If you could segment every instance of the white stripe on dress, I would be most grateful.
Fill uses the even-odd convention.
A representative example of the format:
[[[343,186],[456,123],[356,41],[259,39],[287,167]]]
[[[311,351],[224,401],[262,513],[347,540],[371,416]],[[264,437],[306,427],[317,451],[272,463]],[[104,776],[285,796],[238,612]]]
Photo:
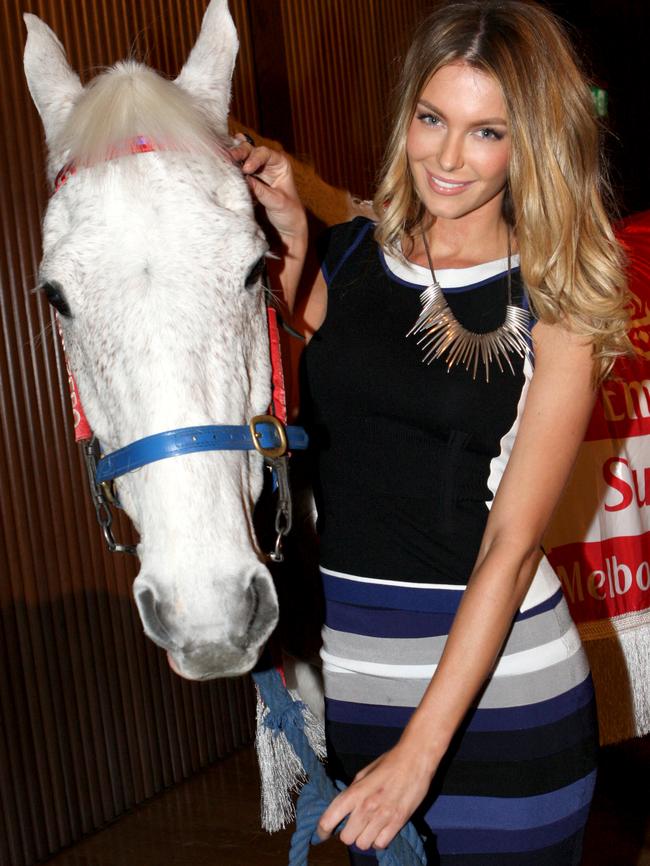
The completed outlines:
[[[399,588],[411,588],[429,590],[453,590],[464,591],[467,585],[453,584],[426,583],[364,577],[341,572],[329,569],[320,565],[320,571],[331,576],[361,583],[381,585],[389,586]]]
[[[570,626],[563,636],[547,643],[523,651],[502,656],[492,673],[492,677],[509,677],[542,670],[566,660],[582,649],[582,645],[577,630],[574,626]],[[407,679],[431,678],[437,669],[437,664],[410,665],[390,664],[337,657],[322,649],[321,658],[325,669],[334,672],[345,673],[349,672],[362,673],[374,676]]]

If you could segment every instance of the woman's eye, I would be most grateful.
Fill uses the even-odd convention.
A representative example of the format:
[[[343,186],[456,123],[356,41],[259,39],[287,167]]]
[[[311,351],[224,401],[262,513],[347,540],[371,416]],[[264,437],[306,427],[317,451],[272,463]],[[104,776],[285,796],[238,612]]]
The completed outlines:
[[[252,288],[258,281],[264,270],[265,264],[265,256],[262,256],[253,266],[246,277],[245,284],[246,288]]]
[[[488,140],[501,140],[504,134],[492,128],[481,128],[478,132],[479,137]]]
[[[41,289],[45,294],[50,305],[61,315],[67,318],[71,318],[72,314],[61,285],[54,281],[46,282],[41,285]]]
[[[417,119],[421,121],[427,125],[434,126],[438,125],[440,122],[440,118],[435,115],[428,112],[423,112],[418,114],[417,115]]]

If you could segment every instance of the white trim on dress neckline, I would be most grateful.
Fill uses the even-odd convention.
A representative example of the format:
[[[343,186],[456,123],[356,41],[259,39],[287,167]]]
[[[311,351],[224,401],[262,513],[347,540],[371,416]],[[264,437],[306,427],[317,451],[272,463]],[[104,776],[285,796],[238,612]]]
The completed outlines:
[[[505,257],[496,260],[465,268],[450,268],[436,269],[436,276],[442,288],[454,288],[476,284],[506,272],[509,260]],[[387,269],[398,278],[415,285],[429,286],[431,282],[431,273],[428,267],[415,264],[401,259],[381,249]],[[516,254],[511,257],[511,267],[518,267],[520,263],[520,256]]]

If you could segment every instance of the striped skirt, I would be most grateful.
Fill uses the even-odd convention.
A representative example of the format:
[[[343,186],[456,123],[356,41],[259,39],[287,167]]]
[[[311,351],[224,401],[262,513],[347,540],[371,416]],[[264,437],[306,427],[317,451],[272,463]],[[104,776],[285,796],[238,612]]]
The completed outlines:
[[[580,863],[583,833],[593,792],[598,738],[593,689],[585,653],[554,575],[544,574],[537,578],[515,620],[493,674],[468,713],[433,780],[432,788],[413,820],[427,839],[429,866],[567,866]],[[331,774],[348,783],[357,771],[395,744],[433,675],[464,588],[370,579],[322,569],[327,611],[322,653],[325,683],[328,760]],[[373,865],[375,857],[351,848],[351,863]]]

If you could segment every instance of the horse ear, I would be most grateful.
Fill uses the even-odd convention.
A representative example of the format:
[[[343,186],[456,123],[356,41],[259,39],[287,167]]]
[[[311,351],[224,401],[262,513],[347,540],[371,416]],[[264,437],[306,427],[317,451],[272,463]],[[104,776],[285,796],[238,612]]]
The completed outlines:
[[[28,32],[24,55],[24,67],[30,93],[43,122],[47,141],[50,146],[65,121],[77,98],[83,89],[79,77],[69,65],[63,46],[53,31],[35,15],[26,12],[23,16]]]
[[[208,112],[218,132],[227,134],[227,119],[230,100],[231,80],[239,43],[234,23],[228,9],[227,0],[211,0],[203,19],[200,33],[192,50],[175,83],[193,95]]]

